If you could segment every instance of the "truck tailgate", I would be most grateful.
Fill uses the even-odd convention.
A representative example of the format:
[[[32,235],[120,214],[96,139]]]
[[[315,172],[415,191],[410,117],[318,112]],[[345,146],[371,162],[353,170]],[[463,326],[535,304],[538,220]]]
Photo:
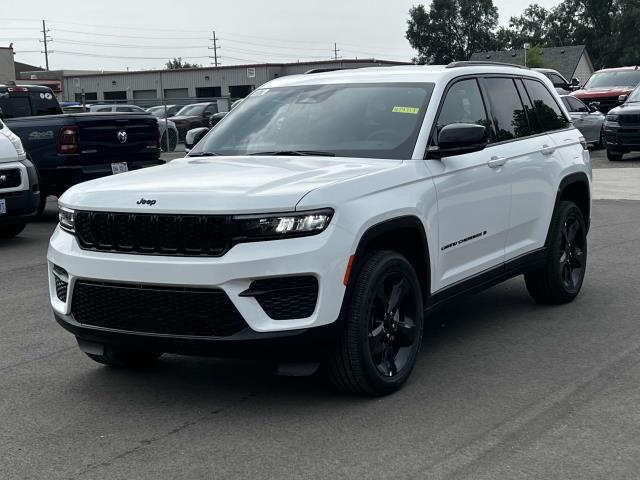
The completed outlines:
[[[123,158],[140,153],[158,151],[157,119],[145,114],[128,113],[114,114],[100,114],[92,113],[74,115],[74,119],[79,131],[79,138],[81,153],[90,156],[94,159],[104,159]]]

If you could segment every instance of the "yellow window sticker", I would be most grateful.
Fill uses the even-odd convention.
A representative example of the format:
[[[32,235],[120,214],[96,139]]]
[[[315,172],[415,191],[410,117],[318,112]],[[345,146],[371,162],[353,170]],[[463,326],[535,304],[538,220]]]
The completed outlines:
[[[412,114],[417,115],[419,112],[419,108],[415,107],[398,106],[394,106],[392,112],[395,113],[399,113]]]

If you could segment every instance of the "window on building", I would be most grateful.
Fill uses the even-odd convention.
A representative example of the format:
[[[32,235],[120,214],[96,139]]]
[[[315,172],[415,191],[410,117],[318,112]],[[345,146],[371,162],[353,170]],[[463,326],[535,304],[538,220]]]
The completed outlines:
[[[85,101],[86,103],[93,102],[97,102],[98,99],[97,92],[85,92]],[[75,93],[75,101],[78,102],[82,102],[82,93]]]
[[[221,97],[222,95],[221,87],[196,87],[196,98],[212,98]]]
[[[104,100],[107,101],[126,101],[127,99],[127,92],[125,91],[113,91],[109,92],[104,92]]]
[[[236,85],[229,87],[229,91],[231,98],[245,98],[256,88],[252,85]]]

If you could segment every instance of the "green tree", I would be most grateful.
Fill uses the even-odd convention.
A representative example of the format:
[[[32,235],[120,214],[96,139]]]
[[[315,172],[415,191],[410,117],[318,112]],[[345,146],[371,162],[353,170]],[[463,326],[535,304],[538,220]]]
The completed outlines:
[[[418,52],[417,56],[413,59],[415,63],[428,64],[442,64],[458,60],[467,60],[475,51],[491,50],[497,46],[495,31],[498,21],[498,12],[492,0],[481,0],[477,1],[463,0],[433,0],[428,11],[423,4],[411,8],[406,35],[412,47]]]
[[[193,63],[194,64],[181,60],[183,58],[179,57],[173,59],[166,62],[166,69],[173,70],[177,69],[192,68],[200,68],[201,65]]]
[[[498,40],[502,47],[517,49],[521,49],[525,43],[547,46],[547,32],[548,34],[547,22],[550,12],[543,7],[537,4],[531,4],[524,10],[523,14],[517,17],[511,17],[508,28],[503,27],[497,32]]]

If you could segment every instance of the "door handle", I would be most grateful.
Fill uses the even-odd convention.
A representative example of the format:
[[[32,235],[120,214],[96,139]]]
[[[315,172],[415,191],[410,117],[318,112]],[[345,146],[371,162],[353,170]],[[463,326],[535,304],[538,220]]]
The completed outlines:
[[[493,156],[487,163],[487,165],[491,168],[498,168],[502,166],[506,163],[507,159],[503,157],[499,157]]]
[[[546,156],[550,155],[554,153],[556,149],[556,147],[552,147],[548,145],[545,144],[542,146],[541,153]]]

